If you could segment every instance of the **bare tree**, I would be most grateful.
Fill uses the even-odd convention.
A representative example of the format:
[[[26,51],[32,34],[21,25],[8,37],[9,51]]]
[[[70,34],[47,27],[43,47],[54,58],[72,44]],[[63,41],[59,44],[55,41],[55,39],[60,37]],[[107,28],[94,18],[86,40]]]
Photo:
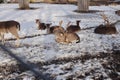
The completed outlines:
[[[89,4],[90,0],[77,0],[78,4],[78,11],[88,11],[89,9]]]
[[[19,4],[19,8],[22,9],[29,9],[30,8],[29,5],[29,0],[18,0]]]

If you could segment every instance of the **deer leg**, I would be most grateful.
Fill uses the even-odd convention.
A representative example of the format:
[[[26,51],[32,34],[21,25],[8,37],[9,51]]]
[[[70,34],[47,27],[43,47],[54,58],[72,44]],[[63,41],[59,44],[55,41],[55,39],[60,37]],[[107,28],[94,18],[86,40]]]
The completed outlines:
[[[4,45],[5,42],[4,37],[4,33],[2,33],[0,34],[2,43]]]
[[[14,27],[10,29],[9,32],[14,35],[17,39],[16,46],[18,47],[20,45],[19,38],[20,40],[16,27],[15,29]]]

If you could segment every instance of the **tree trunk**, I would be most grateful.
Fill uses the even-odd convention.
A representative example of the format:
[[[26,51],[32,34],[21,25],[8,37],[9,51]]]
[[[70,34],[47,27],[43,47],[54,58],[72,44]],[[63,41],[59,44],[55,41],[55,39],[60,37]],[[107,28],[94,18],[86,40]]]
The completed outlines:
[[[90,0],[77,0],[78,2],[78,11],[88,11],[89,9],[89,4]]]
[[[19,8],[22,9],[29,9],[30,8],[29,5],[29,0],[18,0],[19,4]]]
[[[7,0],[4,0],[4,3],[7,3]]]

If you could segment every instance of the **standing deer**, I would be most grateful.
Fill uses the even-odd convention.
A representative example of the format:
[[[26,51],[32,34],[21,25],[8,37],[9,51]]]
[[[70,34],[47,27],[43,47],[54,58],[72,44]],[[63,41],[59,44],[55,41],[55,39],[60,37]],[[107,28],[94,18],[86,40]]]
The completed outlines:
[[[10,33],[16,37],[17,39],[16,47],[17,45],[18,47],[20,43],[18,42],[19,38],[18,31],[20,31],[20,23],[16,21],[12,20],[8,21],[4,21],[0,22],[0,34],[3,45],[5,43],[4,34],[6,33]]]
[[[67,25],[66,31],[69,32],[75,32],[73,33],[80,31],[81,29],[79,23],[82,21],[78,20],[76,21],[76,25],[69,25],[70,23],[70,21]]]

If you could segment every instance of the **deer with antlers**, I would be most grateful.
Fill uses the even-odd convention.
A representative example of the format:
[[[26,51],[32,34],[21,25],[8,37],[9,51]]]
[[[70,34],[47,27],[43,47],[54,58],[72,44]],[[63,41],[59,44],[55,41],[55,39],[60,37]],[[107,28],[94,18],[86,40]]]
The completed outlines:
[[[116,10],[118,11],[115,11],[115,15],[116,14],[120,16],[120,10]]]
[[[56,26],[57,25],[49,27],[48,29],[48,33],[54,33],[59,31],[64,32],[65,30],[62,26],[63,21],[62,20],[58,23],[60,24]]]
[[[54,35],[55,33],[55,38],[56,42],[64,44],[75,43],[76,43],[80,42],[80,38],[79,37],[76,33],[72,32],[62,31],[59,30],[55,31]],[[68,22],[68,24],[69,24],[69,23]]]
[[[70,21],[67,25],[66,31],[69,32],[75,32],[73,33],[80,31],[81,29],[79,23],[82,21],[78,20],[76,21],[76,25],[70,25],[71,22]]]
[[[102,34],[116,34],[117,32],[115,25],[115,24],[110,23],[109,20],[105,14],[101,14],[101,15],[104,20],[104,25],[102,24],[97,27],[94,31],[95,33]]]
[[[75,43],[76,43],[80,42],[80,38],[76,33],[64,32],[55,32],[55,38],[56,42],[64,44]]]
[[[5,33],[10,33],[16,37],[18,41],[19,39],[18,31],[20,31],[20,23],[16,21],[12,20],[8,20],[10,21],[4,21],[0,22],[0,34],[3,45],[5,41],[4,36]],[[18,42],[17,41],[16,46],[19,46],[20,43]]]

